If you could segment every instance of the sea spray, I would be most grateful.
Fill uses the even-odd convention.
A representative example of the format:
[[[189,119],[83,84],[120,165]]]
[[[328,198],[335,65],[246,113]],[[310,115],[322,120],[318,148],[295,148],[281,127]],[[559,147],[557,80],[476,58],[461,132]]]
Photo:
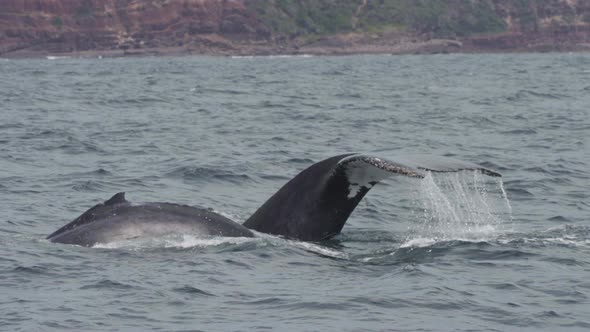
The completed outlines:
[[[510,223],[513,224],[513,220],[512,207],[507,195],[503,182],[501,178],[497,178],[496,181],[498,186],[501,191],[502,197],[504,201],[505,205],[508,210],[508,215]]]
[[[478,172],[440,173],[433,174],[429,172],[421,182],[415,193],[415,210],[414,215],[419,224],[410,225],[410,232],[402,247],[427,246],[440,241],[462,240],[467,241],[486,241],[496,237],[504,232],[506,224],[512,221],[512,210],[501,180],[489,179]]]
[[[208,248],[227,245],[234,246],[250,243],[261,242],[260,238],[240,237],[210,237],[204,238],[197,235],[185,234],[169,234],[171,235],[149,238],[139,238],[106,243],[98,243],[92,246],[95,248],[108,249],[146,250],[153,249],[160,249],[162,248],[171,249]]]

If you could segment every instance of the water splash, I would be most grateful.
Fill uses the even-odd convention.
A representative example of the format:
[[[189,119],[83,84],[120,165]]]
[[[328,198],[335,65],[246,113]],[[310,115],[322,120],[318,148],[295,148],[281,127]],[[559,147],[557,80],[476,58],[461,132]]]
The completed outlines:
[[[508,214],[511,225],[513,222],[513,220],[512,207],[509,200],[501,178],[497,178],[496,180],[499,187],[501,191],[502,196],[504,200],[504,202],[508,210]]]
[[[239,250],[246,250],[250,248],[265,246],[271,246],[282,247],[286,245],[324,256],[343,259],[348,259],[348,255],[339,251],[317,244],[293,240],[284,239],[277,236],[256,232],[257,237],[202,237],[198,235],[188,234],[172,234],[165,236],[149,238],[139,238],[107,243],[96,243],[92,248],[109,249],[120,249],[136,251],[158,249],[207,249],[228,247]]]
[[[204,238],[196,235],[184,234],[172,235],[155,238],[134,239],[105,243],[98,243],[93,246],[94,248],[109,249],[127,249],[131,250],[154,249],[164,248],[167,249],[174,248],[178,249],[197,248],[203,248],[220,246],[225,245],[241,245],[246,243],[259,241],[257,238],[237,237],[224,237]]]
[[[520,246],[525,245],[531,247],[546,247],[551,246],[575,248],[586,250],[590,249],[590,227],[583,225],[566,224],[557,226],[545,230],[532,233],[515,233],[511,236],[507,238],[501,239],[498,242],[505,245]]]
[[[457,173],[428,173],[422,181],[416,193],[415,201],[416,209],[413,215],[421,222],[417,225],[410,226],[410,234],[401,247],[427,246],[437,242],[457,240],[481,242],[496,238],[505,231],[507,224],[512,222],[512,209],[501,180],[489,179],[478,172],[461,172]]]
[[[291,240],[287,240],[290,245],[301,248],[307,251],[324,256],[333,258],[344,259],[350,259],[349,254],[335,250],[321,245],[308,242],[296,241]]]

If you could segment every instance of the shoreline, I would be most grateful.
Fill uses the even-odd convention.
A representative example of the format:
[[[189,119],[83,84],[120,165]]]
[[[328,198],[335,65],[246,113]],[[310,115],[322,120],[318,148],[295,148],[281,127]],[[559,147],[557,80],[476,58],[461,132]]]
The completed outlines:
[[[423,41],[407,42],[361,43],[349,45],[327,45],[320,43],[313,45],[299,46],[295,43],[288,45],[262,44],[245,44],[235,45],[231,48],[214,48],[191,45],[175,47],[161,47],[126,49],[98,49],[64,52],[51,52],[47,50],[34,50],[25,48],[13,51],[0,53],[0,59],[38,59],[42,58],[55,59],[64,57],[73,58],[105,58],[138,57],[196,56],[240,57],[273,56],[337,56],[382,54],[397,55],[424,54],[492,54],[541,53],[590,53],[590,43],[582,43],[566,45],[541,44],[516,47],[480,47],[474,46],[471,40],[432,39]]]

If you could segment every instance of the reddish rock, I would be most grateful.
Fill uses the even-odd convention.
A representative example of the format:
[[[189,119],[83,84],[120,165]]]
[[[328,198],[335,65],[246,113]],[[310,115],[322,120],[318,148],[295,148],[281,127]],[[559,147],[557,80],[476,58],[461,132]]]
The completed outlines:
[[[1,0],[0,5],[0,54],[12,51],[23,50],[57,52],[71,52],[89,50],[104,50],[152,47],[169,47],[196,44],[208,39],[212,33],[223,37],[225,46],[231,45],[234,40],[257,40],[269,38],[271,33],[249,11],[242,0],[71,0]]]
[[[547,0],[541,1],[489,0],[495,7],[496,13],[506,22],[506,31],[502,33],[472,36],[451,41],[445,40],[429,40],[429,34],[419,34],[410,32],[375,35],[359,31],[311,38],[272,34],[272,30],[257,18],[255,12],[249,9],[247,2],[256,0],[0,0],[0,56],[26,56],[52,53],[96,51],[114,54],[161,54],[184,53],[234,54],[311,53],[322,54],[448,52],[547,50],[590,50],[590,0]],[[360,6],[356,14],[363,10]]]

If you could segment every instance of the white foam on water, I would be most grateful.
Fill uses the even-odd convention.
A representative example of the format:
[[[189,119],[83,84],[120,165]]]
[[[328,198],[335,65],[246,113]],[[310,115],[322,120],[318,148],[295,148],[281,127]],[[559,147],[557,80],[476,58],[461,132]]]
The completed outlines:
[[[585,226],[580,226],[568,224],[553,226],[544,231],[538,232],[533,235],[531,234],[520,234],[516,233],[509,237],[498,240],[499,243],[504,244],[514,244],[518,245],[522,243],[535,246],[561,246],[585,248],[590,248],[590,242],[589,229]]]
[[[278,246],[288,245],[293,247],[297,247],[305,250],[311,252],[325,256],[329,257],[345,259],[349,259],[349,255],[343,252],[326,247],[318,244],[296,240],[286,239],[282,237],[275,235],[253,231],[258,239],[263,239],[268,242]]]
[[[414,214],[419,221],[417,225],[410,226],[410,234],[401,247],[422,247],[431,245],[437,242],[452,241],[458,241],[480,242],[498,238],[504,232],[506,224],[512,222],[512,209],[501,180],[493,180],[477,172],[439,173],[435,174],[428,172],[416,192],[414,201],[417,209]]]
[[[525,244],[531,245],[542,246],[566,246],[571,247],[590,248],[590,239],[581,239],[569,236],[565,236],[561,237],[551,237],[545,238],[531,237],[527,237],[515,239],[502,239],[497,242],[502,244],[509,245],[521,242]]]
[[[139,249],[162,248],[177,248],[181,249],[192,248],[200,248],[213,247],[226,244],[230,244],[237,245],[257,240],[257,238],[241,237],[223,237],[205,238],[187,234],[181,234],[183,235],[166,236],[159,238],[139,239],[135,239],[105,243],[98,243],[93,246],[93,248],[109,249]]]
[[[401,245],[400,248],[404,248],[417,247],[417,248],[428,247],[438,242],[434,239],[430,238],[414,238],[409,240],[408,240]]]
[[[124,249],[133,250],[156,249],[161,248],[168,249],[175,248],[180,249],[203,248],[208,248],[223,245],[239,245],[252,242],[269,243],[273,243],[280,246],[285,244],[291,246],[299,248],[314,253],[329,257],[347,259],[348,255],[342,252],[325,247],[317,244],[293,240],[289,240],[269,234],[257,233],[258,237],[209,237],[205,238],[190,234],[172,235],[155,238],[132,239],[128,240],[105,243],[97,243],[92,248],[109,249]]]
[[[273,55],[265,56],[272,59],[273,58],[310,58],[314,56],[310,54],[295,54],[291,55],[287,54],[283,54],[285,55]]]
[[[187,235],[183,235],[180,240],[167,240],[164,247],[167,248],[183,248],[206,247],[212,247],[226,244],[230,244],[237,245],[249,242],[255,241],[255,238],[245,237],[226,237],[204,238],[200,238],[195,236]]]
[[[232,56],[229,58],[236,59],[246,59],[265,58],[273,59],[294,58],[310,58],[315,56],[311,54],[279,54],[277,55],[242,55]]]
[[[50,55],[45,57],[47,58],[45,59],[49,60],[53,60],[68,59],[72,57],[68,56],[52,56]]]
[[[324,256],[336,258],[348,259],[349,257],[347,254],[339,251],[328,248],[327,247],[308,242],[304,242],[292,240],[288,240],[289,244],[302,248],[307,251],[319,254]]]

